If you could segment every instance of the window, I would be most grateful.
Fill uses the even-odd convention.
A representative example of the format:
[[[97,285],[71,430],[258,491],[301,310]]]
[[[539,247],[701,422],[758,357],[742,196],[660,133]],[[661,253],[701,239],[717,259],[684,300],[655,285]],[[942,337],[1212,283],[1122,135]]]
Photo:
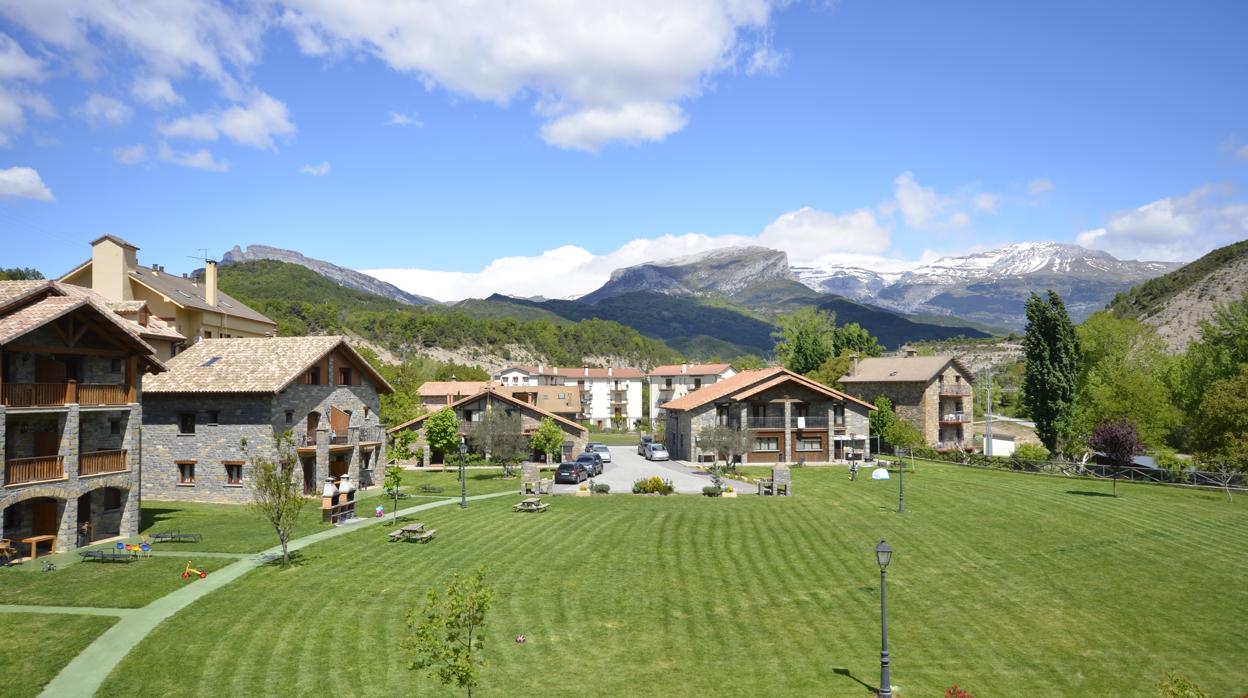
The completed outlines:
[[[293,425],[294,414],[293,410],[285,410],[285,421],[286,425]]]
[[[115,373],[120,373],[122,369],[122,363],[121,359],[117,358],[110,359],[110,372]]]
[[[344,367],[340,369],[340,378],[339,385],[351,385],[352,383],[351,369],[348,367]]]
[[[110,435],[121,435],[121,420],[117,419],[109,419]]]
[[[779,451],[778,437],[759,437],[755,439],[754,450],[757,451]]]
[[[798,440],[797,447],[798,451],[822,451],[822,442],[820,438],[815,437],[813,438],[802,438]]]
[[[204,333],[204,338],[212,338],[212,332],[210,331],[205,330]]]
[[[208,424],[215,425],[220,423],[220,412],[217,410],[210,410],[206,412],[208,418],[207,420]]]
[[[179,484],[184,485],[193,485],[195,481],[195,461],[178,461],[177,464],[179,475]]]
[[[200,365],[204,367],[209,367],[213,366],[221,360],[222,356],[213,356]]]
[[[558,393],[558,399],[561,400],[565,400],[565,393]]]
[[[195,434],[195,413],[178,413],[178,425],[180,434]]]
[[[792,417],[808,417],[808,405],[803,403],[804,404],[793,404],[791,408]]]
[[[307,374],[307,384],[314,385],[320,385],[320,367],[312,367]]]
[[[366,404],[363,408],[363,415],[365,419],[367,419],[370,413],[370,409]]]
[[[108,487],[104,489],[104,510],[109,511],[113,511],[121,509],[121,490],[116,488]]]
[[[669,377],[665,379],[664,389],[671,389],[673,386],[673,379]]]
[[[833,412],[834,426],[842,427],[845,426],[845,404],[835,404],[833,407]]]
[[[702,385],[702,381],[701,378],[695,378],[694,381],[694,388],[695,390],[700,389]]]
[[[224,464],[226,475],[226,485],[242,485],[242,473],[243,463],[236,461],[226,461]]]

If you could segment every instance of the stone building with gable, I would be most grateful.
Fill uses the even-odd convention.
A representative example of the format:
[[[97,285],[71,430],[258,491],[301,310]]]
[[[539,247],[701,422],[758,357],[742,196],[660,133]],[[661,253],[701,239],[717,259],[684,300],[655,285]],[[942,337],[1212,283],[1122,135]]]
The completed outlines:
[[[898,417],[911,423],[922,433],[927,444],[939,450],[972,450],[974,446],[971,426],[974,412],[974,375],[960,360],[950,356],[917,356],[909,350],[905,356],[854,359],[848,374],[839,381],[847,392],[873,403],[880,394],[889,398]]]
[[[665,420],[665,445],[673,459],[696,461],[713,458],[713,453],[701,447],[698,438],[704,428],[725,426],[745,432],[746,449],[741,462],[748,464],[796,463],[803,460],[812,463],[842,461],[851,456],[866,458],[871,454],[869,415],[874,406],[840,391],[821,384],[781,367],[773,367],[738,373],[661,405]]]
[[[326,479],[349,475],[358,486],[377,485],[385,458],[385,434],[379,419],[379,395],[394,392],[385,379],[340,336],[204,339],[170,360],[168,373],[149,381],[144,392],[143,452],[147,465],[143,484],[149,498],[208,502],[249,503],[253,458],[275,458],[278,436],[290,431],[299,457],[304,494],[315,495]]]
[[[143,375],[166,371],[153,346],[144,341],[145,326],[126,318],[124,310],[112,309],[88,292],[50,281],[0,281],[0,480],[0,544],[17,554],[68,550],[97,540],[138,534],[142,461],[140,447]]]

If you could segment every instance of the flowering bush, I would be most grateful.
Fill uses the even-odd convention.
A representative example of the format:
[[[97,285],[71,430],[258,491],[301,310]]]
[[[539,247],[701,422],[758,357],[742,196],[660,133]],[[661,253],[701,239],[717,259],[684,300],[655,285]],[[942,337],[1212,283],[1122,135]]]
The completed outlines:
[[[675,490],[669,481],[664,480],[657,476],[640,479],[634,482],[633,489],[633,493],[645,494],[656,493],[664,495],[670,494]]]
[[[944,691],[944,698],[973,698],[972,694],[968,691],[961,688],[955,683]]]

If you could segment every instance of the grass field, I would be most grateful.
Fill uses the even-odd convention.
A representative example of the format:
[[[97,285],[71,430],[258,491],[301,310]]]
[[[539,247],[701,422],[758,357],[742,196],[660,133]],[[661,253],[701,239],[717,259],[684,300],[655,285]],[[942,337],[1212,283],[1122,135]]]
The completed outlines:
[[[5,651],[0,653],[1,694],[10,698],[25,698],[38,695],[40,688],[55,676],[59,670],[92,641],[117,621],[116,617],[98,616],[76,616],[49,614],[6,613],[0,616],[0,620],[6,637],[21,638],[21,642],[5,642]]]
[[[486,565],[497,596],[488,620],[486,660],[480,695],[781,695],[866,696],[878,681],[879,577],[872,550],[885,537],[896,551],[888,574],[893,682],[903,697],[938,696],[954,681],[981,696],[1149,696],[1164,670],[1185,672],[1211,695],[1239,695],[1248,689],[1248,497],[1229,505],[1222,494],[1119,483],[1119,499],[1103,496],[1108,484],[931,465],[906,475],[907,515],[896,514],[896,481],[847,480],[842,469],[795,470],[793,498],[555,497],[549,513],[512,514],[510,497],[473,503],[466,512],[448,506],[420,516],[441,533],[432,545],[388,544],[381,528],[361,531],[310,547],[292,570],[264,567],[194,604],[161,625],[115,670],[101,692],[106,695],[456,695],[407,668],[400,649],[405,612],[452,570]]]
[[[188,551],[186,557],[146,557],[130,563],[80,562],[62,567],[51,573],[0,570],[0,603],[47,606],[79,606],[109,608],[138,608],[175,590],[186,583],[180,576],[188,560],[194,560],[194,567],[210,572],[233,561],[220,558],[207,559],[194,557],[194,552]],[[0,638],[0,656],[11,644]],[[6,621],[14,616],[0,614],[0,621]]]

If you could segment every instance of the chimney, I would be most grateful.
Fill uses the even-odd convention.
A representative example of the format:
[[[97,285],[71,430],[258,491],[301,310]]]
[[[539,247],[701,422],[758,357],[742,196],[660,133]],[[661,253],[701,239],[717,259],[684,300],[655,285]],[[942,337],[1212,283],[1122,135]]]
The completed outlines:
[[[586,377],[590,376],[589,375],[589,368],[585,366],[583,370],[583,375]]]
[[[852,353],[850,356],[851,363],[849,369],[849,375],[851,376],[855,375],[858,367],[859,361],[859,353]]]
[[[613,367],[608,367],[607,371],[608,371],[607,375],[609,376],[613,376]]]
[[[906,358],[913,358],[917,356],[917,351],[911,347],[907,347],[904,349]]]
[[[113,235],[105,235],[92,242],[92,263],[90,288],[112,301],[124,301],[133,299],[129,274],[137,269],[137,247]]]
[[[688,372],[688,364],[686,363],[687,364],[682,364],[681,369],[681,373],[684,374]]]
[[[217,262],[213,260],[206,260],[205,265],[205,299],[208,305],[216,307],[218,303],[217,278]]]

